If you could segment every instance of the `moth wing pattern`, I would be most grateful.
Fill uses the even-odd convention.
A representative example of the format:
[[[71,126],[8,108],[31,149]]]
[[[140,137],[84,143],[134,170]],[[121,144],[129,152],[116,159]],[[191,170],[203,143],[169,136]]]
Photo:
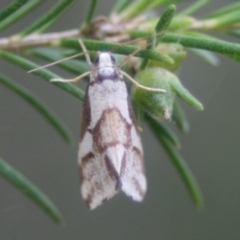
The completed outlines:
[[[89,208],[93,209],[107,200],[119,192],[118,182],[116,178],[111,173],[109,169],[114,168],[110,164],[109,160],[104,155],[100,154],[95,150],[94,145],[93,135],[92,133],[93,129],[89,129],[91,118],[91,112],[89,99],[88,92],[89,86],[86,92],[86,96],[84,102],[83,110],[82,129],[80,138],[79,157],[78,155],[79,160],[80,170],[81,190],[83,198]]]
[[[147,184],[145,174],[144,161],[143,156],[143,152],[140,138],[136,125],[133,125],[131,131],[132,145],[128,151],[127,150],[128,159],[125,163],[123,162],[121,173],[122,186],[122,190],[135,201],[142,201],[146,193],[147,188]]]
[[[88,159],[82,159],[81,174],[82,177],[81,190],[83,198],[90,209],[94,209],[99,205],[103,203],[115,195],[119,191],[118,182],[115,178],[110,175],[106,166],[106,159],[102,156],[95,156],[91,154]]]

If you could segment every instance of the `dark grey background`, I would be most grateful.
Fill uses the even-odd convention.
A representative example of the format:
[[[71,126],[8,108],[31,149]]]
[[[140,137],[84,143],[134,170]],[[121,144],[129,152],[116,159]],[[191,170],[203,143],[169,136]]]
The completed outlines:
[[[0,240],[25,239],[43,240],[62,239],[120,239],[148,239],[209,240],[240,239],[240,209],[239,205],[240,195],[240,149],[239,145],[240,135],[240,111],[239,100],[240,86],[239,82],[240,68],[239,63],[221,56],[221,66],[213,67],[196,57],[190,54],[179,74],[184,85],[198,97],[204,103],[205,111],[198,112],[184,104],[191,123],[191,132],[186,136],[182,137],[182,153],[196,176],[205,196],[205,208],[201,211],[196,210],[176,170],[150,132],[145,126],[142,136],[145,151],[148,185],[148,191],[145,201],[140,204],[133,202],[122,194],[116,196],[106,204],[91,212],[86,208],[79,191],[79,179],[77,163],[77,156],[78,144],[69,148],[39,114],[21,99],[4,87],[0,85],[0,155],[35,183],[55,202],[62,212],[66,221],[66,226],[62,228],[57,226],[37,207],[17,190],[0,178]],[[0,60],[0,70],[32,91],[47,103],[65,122],[72,130],[76,142],[78,141],[82,102],[59,89],[20,69]],[[86,14],[88,7],[88,1],[77,1],[70,11],[55,25],[49,30],[54,31],[61,31],[77,27]],[[56,1],[48,1],[31,14],[11,28],[5,31],[1,37],[11,35],[21,29],[46,11]],[[107,14],[114,1],[101,0],[97,10],[98,14]],[[213,0],[209,7],[205,8],[202,13],[236,1],[222,0]],[[0,8],[6,6],[10,1],[0,1]]]

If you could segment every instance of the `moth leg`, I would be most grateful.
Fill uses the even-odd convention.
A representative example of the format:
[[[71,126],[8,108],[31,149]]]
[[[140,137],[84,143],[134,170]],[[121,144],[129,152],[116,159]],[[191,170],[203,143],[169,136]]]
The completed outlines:
[[[89,71],[85,73],[80,75],[80,76],[77,77],[72,79],[68,79],[54,78],[49,81],[53,82],[68,82],[66,83],[71,82],[77,82],[81,80],[85,77],[91,74],[91,72]]]
[[[144,89],[148,91],[159,92],[166,92],[166,90],[164,89],[156,88],[152,88],[144,86],[140,84],[130,76],[126,73],[122,71],[121,72],[122,74],[137,87]]]

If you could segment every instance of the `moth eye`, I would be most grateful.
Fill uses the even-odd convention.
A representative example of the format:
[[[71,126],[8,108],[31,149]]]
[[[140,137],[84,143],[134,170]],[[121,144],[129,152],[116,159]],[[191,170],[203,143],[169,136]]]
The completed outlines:
[[[111,57],[112,64],[113,62],[115,65],[116,61],[116,60],[111,54],[110,58]]]
[[[99,57],[97,57],[95,61],[95,64],[98,65],[99,63]]]

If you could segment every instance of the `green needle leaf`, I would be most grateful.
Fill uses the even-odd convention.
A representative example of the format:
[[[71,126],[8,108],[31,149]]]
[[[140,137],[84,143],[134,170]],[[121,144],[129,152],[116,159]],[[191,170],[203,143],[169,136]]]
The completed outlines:
[[[172,144],[177,148],[179,148],[181,146],[180,141],[174,132],[169,128],[168,128],[163,124],[159,121],[158,121],[150,116],[151,115],[145,114],[145,119],[151,128],[153,132],[155,129],[163,136]]]
[[[130,5],[120,14],[120,18],[125,19],[131,18],[136,16],[140,14],[141,12],[146,11],[151,4],[151,1],[147,0],[139,0],[137,1],[132,1],[131,5]]]
[[[174,5],[170,5],[162,15],[157,23],[155,27],[155,32],[153,36],[148,39],[148,43],[146,49],[154,49],[158,44],[161,40],[164,34],[164,32],[168,27],[171,22],[176,11],[176,6]],[[142,63],[140,68],[143,69],[147,66],[148,62],[147,58],[142,61]],[[162,34],[158,36],[156,35],[159,33],[161,33],[162,31]]]
[[[224,30],[224,26],[227,29],[231,28],[228,25],[235,24],[239,23],[240,19],[240,9],[236,9],[235,11],[227,13],[223,15],[218,16],[213,18],[207,19],[202,21],[203,27],[205,29],[223,28]]]
[[[170,5],[162,15],[155,27],[155,29],[156,33],[160,33],[166,30],[170,24],[173,18],[176,11],[176,6],[174,5]],[[158,43],[161,39],[164,33],[162,35],[158,37],[157,41]]]
[[[182,133],[188,133],[190,128],[189,122],[186,115],[184,111],[177,101],[175,99],[173,107],[173,111],[172,118],[173,120],[176,124],[179,129]]]
[[[203,207],[204,203],[203,195],[195,177],[187,164],[187,163],[177,150],[163,137],[161,139],[161,143],[163,147],[177,169],[185,184],[196,206],[199,208]]]
[[[234,59],[239,61],[240,55],[240,45],[235,43],[232,43],[221,40],[217,40],[216,38],[212,39],[208,38],[203,38],[191,37],[178,34],[167,33],[163,36],[162,41],[165,42],[172,43],[170,42],[178,43],[186,47],[196,48],[201,49],[209,50],[215,52],[221,53]]]
[[[88,14],[87,13],[87,17],[85,23],[87,26],[91,21],[92,20],[97,4],[98,0],[91,0],[91,3]]]
[[[37,186],[32,183],[24,176],[1,158],[0,159],[0,175],[7,181],[17,188],[24,194],[28,197],[41,208],[58,224],[62,224],[65,222],[64,221],[63,217],[58,209],[52,202]]]
[[[73,142],[70,130],[68,128],[54,112],[44,103],[41,100],[28,90],[17,83],[11,80],[6,78],[5,76],[0,75],[0,83],[1,83],[8,88],[16,93],[20,96],[35,108],[52,126],[56,129],[66,142],[70,144]]]
[[[204,60],[210,64],[214,66],[218,66],[219,64],[219,58],[216,56],[217,55],[209,51],[200,49],[189,48],[189,50],[190,50]]]
[[[22,57],[12,53],[4,51],[0,51],[0,57],[28,71],[29,71],[38,67],[40,66]],[[85,99],[84,98],[84,91],[74,85],[70,83],[53,82],[52,84],[53,84],[70,93],[81,100]],[[48,81],[49,81],[54,78],[61,78],[61,77],[46,69],[40,69],[32,73],[36,75],[37,75]]]
[[[200,101],[195,98],[181,83],[177,77],[175,77],[170,79],[169,78],[169,82],[171,86],[176,93],[182,100],[186,102],[193,107],[198,110],[203,110],[203,106]]]
[[[132,1],[130,5],[120,14],[120,18],[125,19],[132,18],[140,14],[145,11],[156,8],[162,5],[169,4],[182,1],[183,0],[156,0],[152,1],[146,0],[138,0],[136,1]]]
[[[2,21],[0,23],[0,30],[2,30],[9,26],[10,25],[15,22],[22,17],[23,17],[30,11],[41,3],[42,3],[42,0],[32,0],[28,2],[20,8],[16,10],[17,11],[13,14],[12,14]]]
[[[212,0],[198,0],[189,7],[182,11],[183,12],[178,13],[178,16],[189,16],[191,15],[203,7],[211,1]]]
[[[153,124],[155,120],[151,119],[149,122],[149,118],[147,122],[153,133],[158,140],[161,144],[172,161],[177,170],[184,182],[194,202],[197,207],[202,207],[204,202],[201,190],[194,176],[189,167],[184,159],[172,144],[168,137],[167,137],[163,134],[162,130],[157,124]]]
[[[123,11],[130,3],[130,1],[128,0],[117,0],[117,1],[112,10],[112,12],[116,12],[119,13]]]
[[[212,12],[213,13],[208,14],[205,18],[213,18],[217,17],[221,16],[220,17],[226,14],[233,12],[235,12],[235,11],[240,9],[240,3],[239,2],[230,4],[227,5],[222,8]]]
[[[176,6],[174,5],[170,5],[162,15],[157,23],[155,27],[155,34],[148,39],[148,45],[146,49],[153,49],[157,46],[164,34],[164,31],[167,29],[171,22],[173,18],[176,11]],[[148,59],[144,59],[141,65],[141,69],[144,69],[148,63]],[[159,33],[162,33],[158,36],[156,35]]]
[[[16,0],[16,1],[12,3],[7,7],[0,12],[0,22],[12,14],[16,11],[22,6],[30,0]]]
[[[19,34],[14,37],[14,38],[19,39],[17,38],[22,38],[25,36],[30,34],[31,33],[36,32],[46,24],[47,24],[53,19],[57,20],[57,18],[61,16],[64,12],[70,5],[74,0],[61,0],[49,11],[43,15],[44,16],[40,18],[32,24],[26,29]]]
[[[132,53],[137,51],[139,47],[131,45],[126,45],[115,43],[102,41],[94,40],[82,39],[83,42],[87,49],[87,50],[94,51],[110,51],[117,54],[128,55],[132,54]],[[134,56],[158,61],[170,64],[173,64],[172,59],[167,58],[163,55],[154,50],[141,49]],[[56,45],[60,47],[65,47],[80,50],[79,43],[76,39],[63,39],[58,42],[59,43],[54,43],[56,47]]]
[[[151,3],[150,8],[152,9],[156,8],[160,6],[169,4],[176,3],[183,1],[185,0],[153,0],[155,1],[151,1]]]

